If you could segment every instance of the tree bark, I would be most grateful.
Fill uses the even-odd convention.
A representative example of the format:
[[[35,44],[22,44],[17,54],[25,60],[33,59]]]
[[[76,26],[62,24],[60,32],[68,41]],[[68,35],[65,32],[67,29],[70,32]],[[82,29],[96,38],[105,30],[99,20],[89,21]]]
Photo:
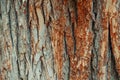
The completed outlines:
[[[120,0],[0,0],[0,80],[119,80],[120,78],[120,38],[119,34],[120,32],[120,18],[119,14],[120,10]]]

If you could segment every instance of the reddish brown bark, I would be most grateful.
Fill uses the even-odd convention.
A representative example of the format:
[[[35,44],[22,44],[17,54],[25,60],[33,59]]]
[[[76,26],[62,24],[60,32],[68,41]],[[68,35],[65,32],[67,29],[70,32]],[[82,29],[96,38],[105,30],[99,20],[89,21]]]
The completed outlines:
[[[120,58],[119,54],[120,50],[119,29],[119,13],[120,5],[119,7],[120,1],[118,0],[0,0],[0,80],[20,80],[18,79],[25,80],[112,80],[118,80],[120,75]]]

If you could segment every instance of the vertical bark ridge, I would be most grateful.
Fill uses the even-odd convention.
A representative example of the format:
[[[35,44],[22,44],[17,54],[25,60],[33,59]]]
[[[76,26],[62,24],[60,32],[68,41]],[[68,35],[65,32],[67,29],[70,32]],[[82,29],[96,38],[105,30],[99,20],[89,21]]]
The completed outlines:
[[[44,1],[45,0],[39,1],[35,1],[33,6],[32,2],[33,4],[32,0],[30,0],[30,26],[32,31],[34,29],[32,28],[38,27],[35,29],[39,32],[37,32],[38,37],[37,35],[38,38],[36,42],[31,42],[33,43],[31,47],[35,49],[32,49],[34,55],[33,56],[34,69],[32,70],[35,71],[33,70],[37,68],[34,66],[38,65],[39,61],[40,63],[40,70],[37,70],[36,69],[36,74],[40,71],[40,73],[38,74],[41,74],[36,76],[37,78],[34,79],[39,79],[39,78],[40,75],[40,80],[41,79],[52,80],[52,79],[54,80],[56,75],[55,74],[54,72],[53,57],[51,45],[50,34],[47,32],[50,30],[46,30],[49,28],[46,28],[50,26],[45,24],[45,23],[47,20],[48,19],[44,16],[48,15],[46,14],[51,12],[47,11],[49,12],[46,12],[48,8],[49,10],[50,6],[44,6],[46,5],[50,5],[50,2],[48,0]],[[35,39],[35,35],[37,34],[33,34],[33,32],[30,34],[34,36],[31,39],[31,41],[34,41]],[[36,13],[34,13],[34,10],[36,10]],[[35,30],[34,32],[36,32]],[[48,16],[49,18],[49,15]]]
[[[100,12],[101,14],[100,23],[101,23],[100,27],[101,25],[100,39],[99,45],[100,44],[99,48],[99,52],[98,57],[99,55],[98,62],[98,79],[101,80],[106,80],[107,78],[107,62],[108,58],[107,60],[108,56],[107,58],[108,50],[108,23],[109,25],[108,18],[108,7],[109,5],[107,1],[108,0],[104,0],[100,1],[100,3],[104,3],[105,4],[101,4],[101,8],[102,8]],[[106,1],[107,3],[105,3]]]
[[[1,12],[3,13],[2,16],[2,26],[4,26],[4,28],[2,28],[2,35],[3,35],[2,39],[3,37],[2,46],[4,46],[2,54],[3,57],[6,57],[4,58],[2,58],[2,64],[4,64],[0,67],[1,69],[1,75],[2,79],[6,79],[4,78],[9,79],[11,73],[12,67],[11,63],[11,59],[12,55],[11,57],[12,52],[11,49],[12,49],[12,45],[11,41],[10,32],[9,24],[8,13],[9,9],[7,12],[7,5],[9,5],[9,1],[3,0],[5,1],[1,1]],[[4,22],[6,23],[3,23]]]
[[[75,30],[76,46],[76,51],[75,55],[71,56],[70,58],[71,62],[70,60],[71,64],[70,62],[71,69],[70,80],[75,80],[73,79],[80,80],[78,79],[88,80],[89,78],[90,67],[91,53],[92,38],[92,34],[90,29],[91,27],[90,23],[91,19],[90,16],[92,5],[92,1],[85,1],[87,0],[82,1],[84,0],[80,1],[78,0],[76,5],[77,7],[77,17],[78,15],[77,24],[76,22],[77,26],[75,26]],[[85,23],[87,24],[84,24]]]
[[[16,27],[17,32],[16,37],[17,35],[17,55],[18,59],[17,57],[18,61],[17,59],[18,64],[19,68],[18,66],[19,74],[20,75],[18,75],[20,79],[24,79],[23,80],[27,79],[27,74],[26,76],[27,72],[27,69],[29,61],[28,63],[26,59],[27,58],[25,58],[28,53],[27,50],[27,28],[26,13],[26,0],[21,2],[21,1],[16,0],[12,1],[14,2],[13,6],[15,7],[16,23],[16,25],[17,29]]]
[[[114,51],[115,51],[114,48],[111,48],[110,47],[111,44],[111,43],[114,44],[114,41],[109,39],[110,38],[114,39],[113,38],[113,35],[111,35],[111,29],[114,30],[112,29],[113,27],[113,25],[111,26],[113,18],[110,17],[112,17],[111,14],[113,14],[113,13],[115,9],[115,7],[113,7],[119,3],[116,3],[115,5],[114,1],[108,0],[110,1],[104,0],[103,0],[99,3],[102,4],[99,6],[97,15],[99,16],[96,18],[95,25],[93,29],[94,33],[95,36],[97,41],[95,41],[94,45],[95,43],[95,45],[93,49],[93,53],[95,53],[92,55],[96,55],[94,54],[96,53],[98,57],[98,78],[96,79],[105,80],[107,79],[110,80],[110,78],[117,80],[117,73],[115,71],[114,67],[111,66],[114,64],[114,59],[113,57],[117,56],[115,55],[111,58],[110,59],[111,55],[112,54],[116,54]],[[100,37],[100,41],[99,40],[99,37],[98,39],[96,34],[103,34]],[[107,49],[105,51],[106,52],[101,52],[105,50],[101,50],[102,49]],[[99,45],[100,45],[97,49],[98,41],[99,43]],[[105,46],[102,42],[104,42],[105,41]],[[98,25],[101,23],[103,25]],[[103,36],[106,35],[106,38]],[[110,28],[109,30],[109,26],[110,24]],[[113,52],[110,51],[113,50],[114,50]],[[110,48],[110,50],[109,52],[109,47]],[[100,23],[98,22],[99,20],[100,22]],[[101,40],[105,40],[103,41],[101,41]],[[102,48],[103,46],[105,48]],[[105,3],[103,4],[100,3]],[[95,31],[96,28],[96,33]],[[103,56],[104,53],[104,58]],[[115,73],[110,73],[113,72]],[[97,2],[99,2],[98,0]],[[101,49],[98,49],[100,48],[101,48]],[[96,52],[97,50],[97,54]],[[104,70],[103,68],[104,66]],[[103,9],[100,9],[101,8]],[[100,17],[102,18],[99,18]],[[116,63],[116,60],[115,61]],[[115,75],[112,75],[113,74]],[[113,45],[112,46],[113,47]]]
[[[17,15],[15,11],[15,6],[13,0],[10,1],[10,4],[9,8],[10,6],[9,10],[10,9],[8,14],[9,16],[9,21],[12,21],[9,23],[9,27],[12,29],[10,29],[11,33],[11,41],[13,41],[13,42],[12,46],[13,44],[12,49],[12,59],[11,57],[12,61],[12,72],[11,79],[15,79],[13,78],[17,79],[21,78],[19,76],[19,69],[18,58],[17,60],[18,55],[17,42],[18,42],[17,39],[17,32],[16,34],[17,27],[18,21],[17,23],[18,19],[17,21]],[[14,74],[15,73],[17,74]]]
[[[54,14],[45,13],[46,15],[46,20],[48,23],[49,17],[48,17],[50,14],[52,23],[50,25],[52,29],[51,32],[51,37],[53,49],[54,59],[55,67],[55,71],[57,75],[57,79],[59,80],[64,79],[63,75],[64,77],[63,70],[64,58],[63,58],[65,51],[64,52],[64,47],[61,46],[64,46],[64,33],[65,23],[65,19],[64,15],[61,15],[66,13],[64,12],[63,9],[62,1],[53,0],[55,1],[51,1],[53,2],[51,3],[53,7],[52,6],[53,13],[52,11],[50,12]],[[60,22],[62,23],[59,23]]]
[[[117,71],[115,67],[115,58],[113,54],[112,43],[111,42],[111,38],[110,31],[111,33],[110,26],[110,22],[109,25],[109,55],[108,68],[108,80],[115,79],[115,80],[119,80],[119,77]]]
[[[112,46],[113,54],[115,58],[115,64],[116,70],[118,74],[119,77],[120,75],[120,66],[119,68],[120,64],[119,62],[120,60],[119,55],[120,57],[119,52],[120,52],[119,49],[120,49],[119,46],[119,3],[120,5],[119,0],[114,0],[112,1],[111,2],[111,6],[109,8],[110,18],[109,22],[110,20],[110,30],[111,42]]]

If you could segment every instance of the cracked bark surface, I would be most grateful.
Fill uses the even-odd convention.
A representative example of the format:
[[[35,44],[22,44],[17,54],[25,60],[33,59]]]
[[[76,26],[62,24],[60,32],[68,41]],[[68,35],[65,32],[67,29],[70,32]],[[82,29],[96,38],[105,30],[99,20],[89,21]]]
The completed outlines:
[[[120,29],[120,1],[118,0],[0,0],[0,80],[119,80],[120,78],[120,35],[119,37]]]

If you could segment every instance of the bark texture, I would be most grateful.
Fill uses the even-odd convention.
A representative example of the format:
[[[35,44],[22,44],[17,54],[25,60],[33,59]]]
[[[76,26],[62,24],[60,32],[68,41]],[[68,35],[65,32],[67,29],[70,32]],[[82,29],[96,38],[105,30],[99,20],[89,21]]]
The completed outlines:
[[[0,0],[0,80],[120,80],[120,22],[120,0]]]

